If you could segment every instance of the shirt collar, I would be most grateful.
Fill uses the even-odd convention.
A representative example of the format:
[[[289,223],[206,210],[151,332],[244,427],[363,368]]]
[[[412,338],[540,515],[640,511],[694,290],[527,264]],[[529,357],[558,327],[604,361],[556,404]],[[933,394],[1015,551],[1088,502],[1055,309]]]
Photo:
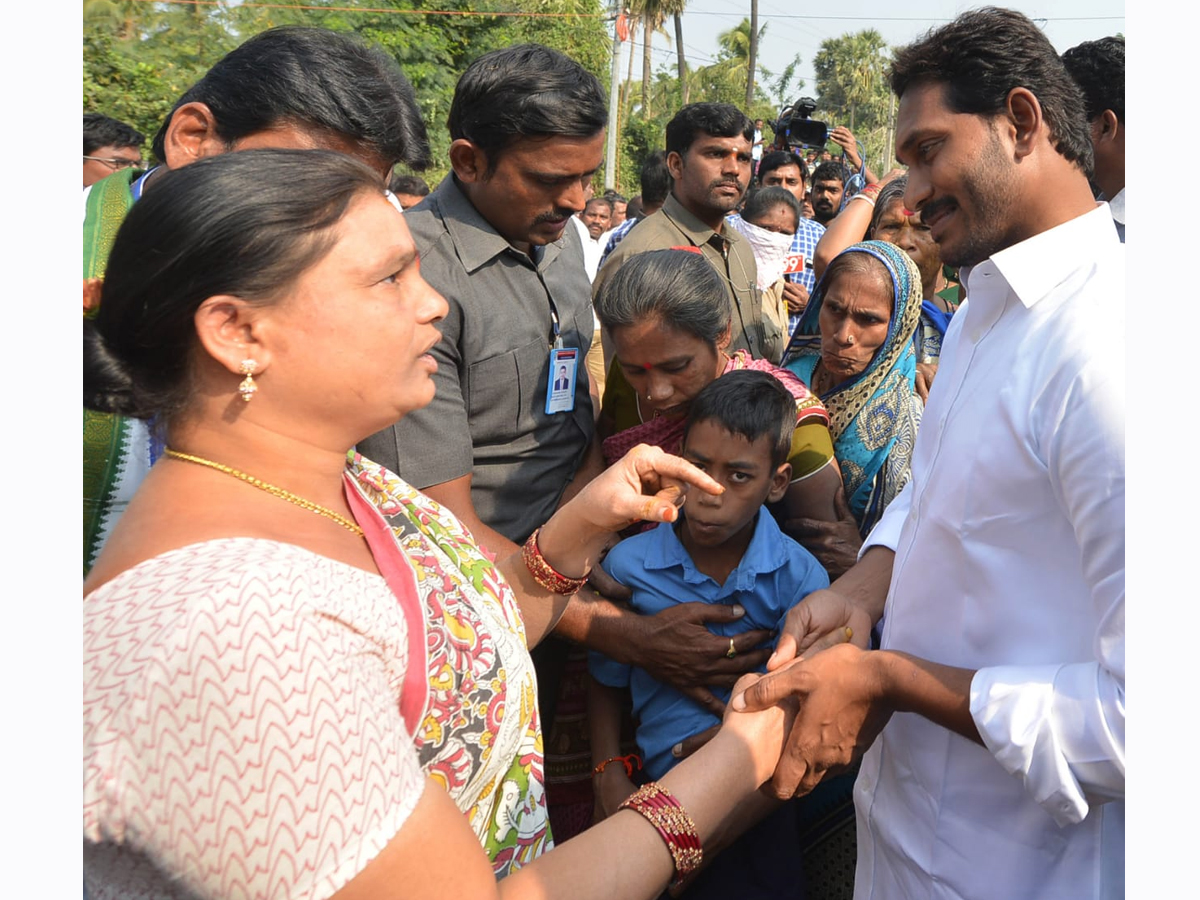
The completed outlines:
[[[757,576],[775,571],[785,565],[788,559],[783,536],[770,513],[764,508],[759,508],[753,535],[742,559],[727,579],[721,592],[752,589]],[[654,529],[643,562],[646,570],[660,570],[675,567],[682,568],[684,582],[697,584],[712,581],[710,577],[698,571],[692,559],[675,532],[673,523],[662,523]]]
[[[661,211],[694,245],[699,246],[707,243],[720,242],[731,244],[737,243],[742,239],[732,227],[723,227],[719,234],[705,224],[689,211],[677,200],[672,192],[667,196]]]
[[[967,284],[967,297],[971,297],[975,289],[973,282],[977,272],[982,276],[997,272],[1024,306],[1032,307],[1081,266],[1088,265],[1095,259],[1097,247],[1103,247],[1105,242],[1113,244],[1113,252],[1118,252],[1119,242],[1106,204],[1098,202],[1095,209],[1002,250],[976,266],[964,268],[964,280]]]
[[[1108,201],[1112,218],[1123,225],[1125,224],[1125,189],[1123,188],[1118,194]]]
[[[492,227],[473,205],[450,172],[427,201],[436,207],[455,246],[457,254],[468,274],[471,274],[495,258],[508,251],[532,267],[542,270],[556,258],[563,246],[562,238],[540,249],[536,265],[529,255],[514,247]]]

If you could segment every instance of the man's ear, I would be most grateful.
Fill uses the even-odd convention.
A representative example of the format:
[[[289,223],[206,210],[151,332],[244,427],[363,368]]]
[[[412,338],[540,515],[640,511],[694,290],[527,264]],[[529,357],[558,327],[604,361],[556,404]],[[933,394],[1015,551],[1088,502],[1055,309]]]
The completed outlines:
[[[775,503],[781,500],[785,494],[791,482],[792,467],[790,462],[785,462],[776,469],[772,477],[771,487],[766,500],[767,503]]]
[[[173,112],[164,138],[165,163],[169,169],[176,169],[203,158],[225,152],[229,149],[225,141],[220,138],[217,132],[215,117],[207,104],[200,102],[189,102],[181,106]]]
[[[1014,143],[1014,156],[1018,159],[1028,156],[1034,151],[1040,138],[1049,138],[1039,101],[1031,91],[1023,87],[1017,87],[1010,91],[1006,100],[1006,106],[1008,123]]]
[[[682,170],[684,166],[684,162],[682,156],[677,152],[671,151],[667,153],[666,160],[669,172],[673,180],[679,180],[682,176]]]
[[[489,167],[489,161],[486,153],[476,145],[469,140],[460,138],[453,141],[449,153],[451,165],[455,174],[462,183],[478,183],[486,180]]]
[[[241,298],[230,295],[218,295],[207,299],[201,303],[194,316],[194,323],[200,344],[215,363],[238,377],[242,376],[242,363],[246,360],[254,361],[254,376],[262,375],[270,366],[271,358],[270,348],[262,341],[263,329],[260,320],[261,307],[254,306]]]
[[[1093,144],[1116,141],[1120,127],[1120,123],[1114,111],[1110,109],[1106,109],[1091,122]]]

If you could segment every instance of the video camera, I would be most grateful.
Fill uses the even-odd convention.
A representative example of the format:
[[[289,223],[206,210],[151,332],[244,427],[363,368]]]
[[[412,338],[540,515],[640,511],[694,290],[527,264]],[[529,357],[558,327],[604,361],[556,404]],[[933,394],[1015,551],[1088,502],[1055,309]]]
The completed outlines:
[[[771,124],[776,135],[783,137],[785,146],[789,149],[796,147],[801,147],[820,150],[824,149],[828,140],[829,130],[827,123],[812,119],[811,115],[816,109],[817,101],[810,97],[802,97],[782,109],[777,121]]]

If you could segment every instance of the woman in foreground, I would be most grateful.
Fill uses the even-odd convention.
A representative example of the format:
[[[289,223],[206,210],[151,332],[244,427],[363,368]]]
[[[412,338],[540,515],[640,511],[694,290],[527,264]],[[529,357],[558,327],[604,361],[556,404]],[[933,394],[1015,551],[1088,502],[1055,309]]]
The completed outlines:
[[[85,405],[165,422],[168,451],[140,488],[84,585],[84,872],[92,900],[126,896],[307,898],[548,896],[651,897],[697,865],[703,843],[721,838],[729,812],[771,775],[782,743],[786,713],[731,714],[717,737],[625,810],[575,840],[535,860],[546,844],[535,692],[527,650],[547,632],[613,532],[638,519],[672,521],[685,488],[717,488],[699,471],[652,448],[635,449],[551,518],[520,553],[493,566],[451,515],[388,472],[346,451],[433,397],[431,348],[445,303],[420,277],[413,241],[374,173],[348,157],[316,151],[244,151],[210,158],[163,175],[160,187],[132,208],[110,256],[100,315],[85,325]]]

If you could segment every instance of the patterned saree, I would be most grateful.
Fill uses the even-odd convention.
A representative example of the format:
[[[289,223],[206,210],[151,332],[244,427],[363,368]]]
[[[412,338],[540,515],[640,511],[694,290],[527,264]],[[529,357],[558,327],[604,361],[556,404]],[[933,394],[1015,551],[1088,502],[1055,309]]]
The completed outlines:
[[[913,339],[922,311],[922,286],[918,271],[909,256],[893,244],[868,240],[848,247],[843,253],[866,253],[883,263],[892,284],[892,313],[885,341],[862,373],[833,387],[821,397],[830,416],[830,430],[850,506],[864,537],[909,479],[912,450],[924,405],[915,393],[916,356]],[[784,366],[810,386],[821,353],[820,314],[829,281],[825,276],[816,286],[784,356]]]

